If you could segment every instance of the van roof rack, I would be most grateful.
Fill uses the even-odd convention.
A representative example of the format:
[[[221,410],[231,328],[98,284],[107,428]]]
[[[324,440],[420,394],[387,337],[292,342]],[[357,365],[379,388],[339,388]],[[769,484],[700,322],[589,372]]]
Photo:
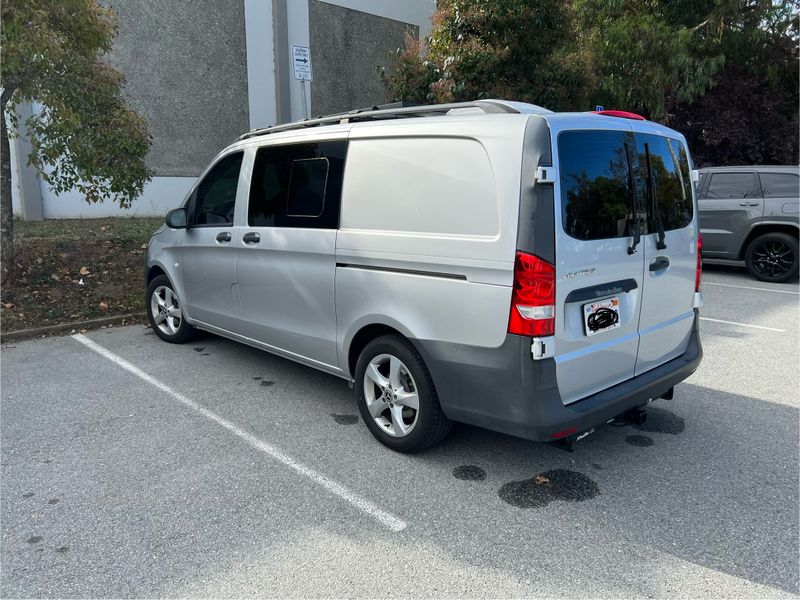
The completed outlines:
[[[427,116],[442,116],[455,109],[480,109],[486,114],[512,113],[516,114],[521,112],[513,104],[497,100],[476,100],[478,101],[428,105],[423,105],[407,102],[398,102],[359,109],[313,118],[309,118],[284,124],[255,129],[240,136],[237,141],[274,133],[325,125],[342,124],[353,122],[381,120]]]

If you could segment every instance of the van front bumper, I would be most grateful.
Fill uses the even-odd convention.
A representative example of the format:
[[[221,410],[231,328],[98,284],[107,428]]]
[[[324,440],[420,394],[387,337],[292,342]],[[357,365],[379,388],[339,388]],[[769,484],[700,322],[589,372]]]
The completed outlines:
[[[499,348],[482,348],[430,341],[414,340],[431,372],[444,413],[453,420],[470,424],[536,441],[553,441],[566,435],[574,435],[590,430],[631,409],[642,406],[664,395],[674,386],[689,377],[697,368],[702,358],[702,348],[699,337],[698,313],[695,309],[694,325],[687,349],[684,354],[647,372],[568,405],[563,404],[557,385],[555,359],[532,360],[530,338],[510,335]]]

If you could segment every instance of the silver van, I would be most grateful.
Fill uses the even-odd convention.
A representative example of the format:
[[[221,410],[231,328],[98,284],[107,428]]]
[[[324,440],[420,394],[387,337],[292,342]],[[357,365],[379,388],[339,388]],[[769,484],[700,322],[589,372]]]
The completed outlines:
[[[699,365],[700,249],[691,160],[682,134],[628,113],[555,113],[530,104],[482,99],[472,103],[362,110],[253,131],[224,149],[201,176],[181,207],[172,211],[150,242],[147,263],[147,307],[153,331],[166,342],[185,342],[199,328],[339,376],[352,384],[364,423],[378,440],[396,451],[415,452],[439,443],[455,420],[538,441],[572,442],[623,413],[637,416],[652,399],[672,397],[674,387]]]

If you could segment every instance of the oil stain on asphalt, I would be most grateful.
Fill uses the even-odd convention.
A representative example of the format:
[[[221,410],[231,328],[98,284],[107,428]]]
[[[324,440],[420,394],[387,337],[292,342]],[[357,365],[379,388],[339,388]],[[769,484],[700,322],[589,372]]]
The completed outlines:
[[[460,480],[473,481],[481,481],[485,480],[487,475],[485,470],[475,465],[464,465],[456,467],[453,471],[453,476]]]
[[[647,436],[639,435],[626,436],[625,441],[626,443],[633,446],[643,447],[647,447],[655,445],[653,439]]]
[[[498,494],[501,499],[510,505],[521,508],[541,508],[554,501],[578,502],[588,500],[601,494],[597,483],[581,473],[564,469],[557,469],[544,472],[530,479],[506,483],[499,489]]]
[[[274,385],[275,382],[274,381],[266,380],[262,380],[261,379],[260,384],[262,387],[268,387]]]
[[[331,416],[337,424],[342,425],[352,425],[358,423],[358,416],[351,414],[341,414],[331,413],[330,417]]]

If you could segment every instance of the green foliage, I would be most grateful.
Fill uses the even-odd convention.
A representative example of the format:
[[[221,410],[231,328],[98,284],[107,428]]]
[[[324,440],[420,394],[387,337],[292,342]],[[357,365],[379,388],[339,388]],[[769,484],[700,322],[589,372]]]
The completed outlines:
[[[590,49],[598,83],[597,97],[601,104],[620,107],[644,114],[652,120],[665,121],[678,102],[691,101],[704,93],[712,84],[714,75],[724,65],[724,56],[711,34],[713,17],[705,17],[709,20],[702,26],[703,18],[697,11],[697,4],[674,3],[663,0],[578,0],[576,4],[582,16],[583,39]]]
[[[585,108],[588,102],[589,72],[586,57],[577,47],[576,22],[569,5],[560,0],[440,0],[427,46],[415,45],[413,40],[397,53],[394,72],[385,80],[390,91],[397,100],[422,99],[428,101],[449,102],[493,97],[511,98],[563,109]]]
[[[28,161],[38,168],[54,191],[65,192],[76,186],[89,203],[111,199],[127,207],[140,193],[151,176],[143,160],[151,144],[145,120],[128,107],[120,91],[125,81],[121,73],[101,58],[111,50],[116,33],[115,13],[91,0],[4,0],[2,7],[3,92],[2,108],[13,121],[15,104],[22,102],[35,102],[43,108],[27,121],[33,148]]]

